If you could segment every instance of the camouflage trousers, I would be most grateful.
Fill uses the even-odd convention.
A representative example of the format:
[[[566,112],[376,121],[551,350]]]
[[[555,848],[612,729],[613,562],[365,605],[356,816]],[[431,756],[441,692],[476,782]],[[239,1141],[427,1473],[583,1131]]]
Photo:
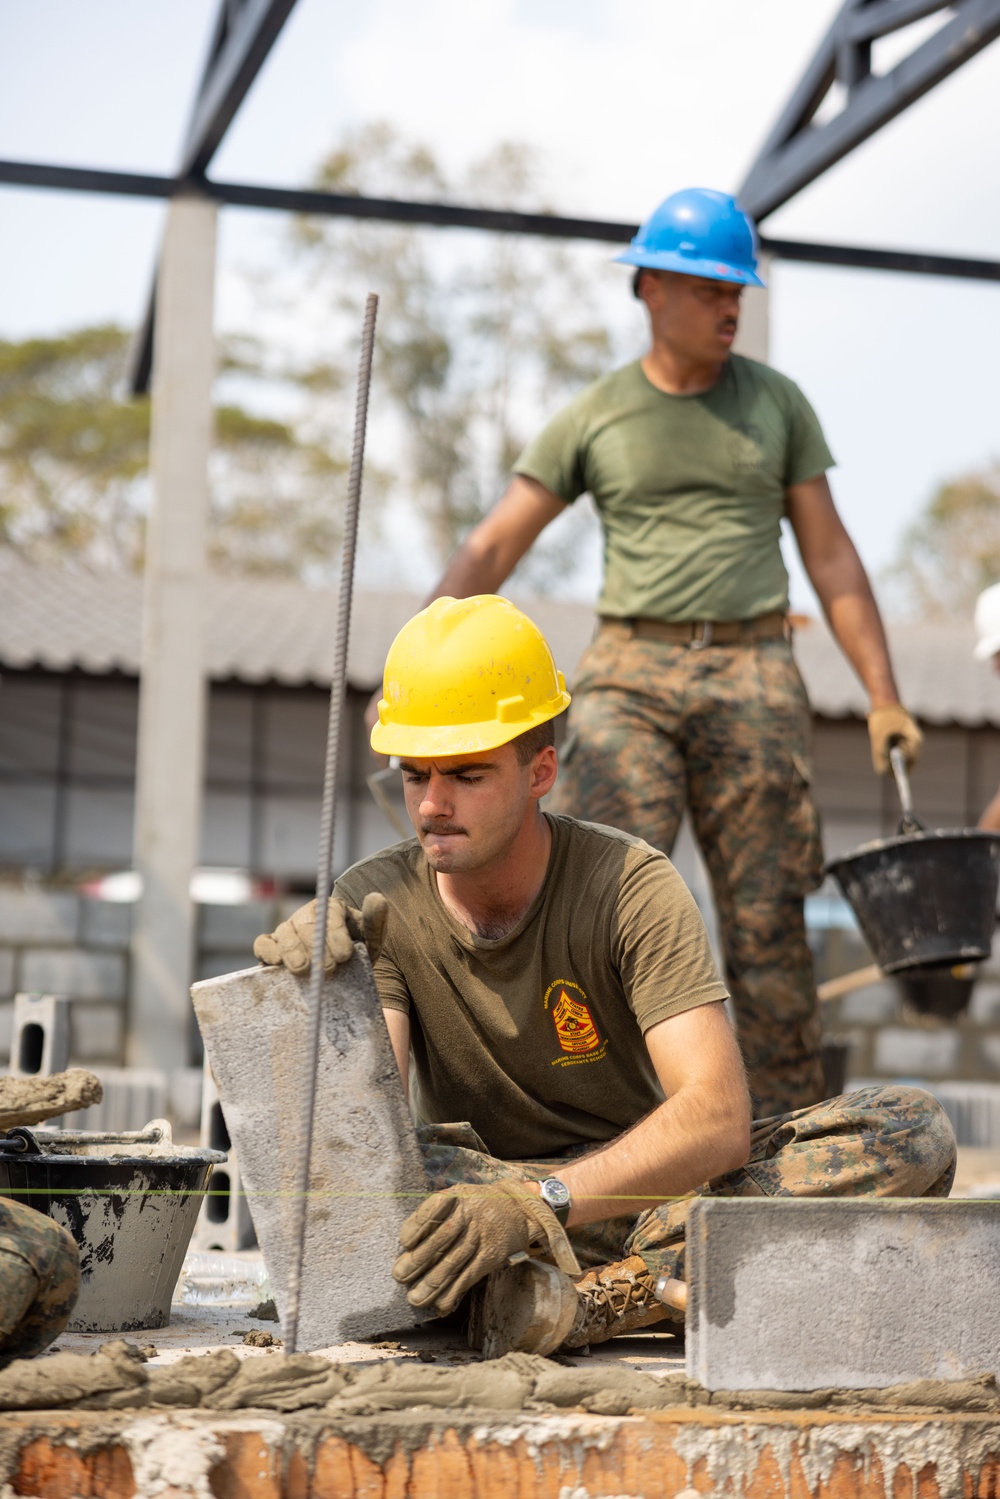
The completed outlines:
[[[811,955],[805,934],[804,895],[823,879],[818,819],[809,794],[809,704],[788,643],[782,639],[699,649],[633,637],[629,624],[606,621],[578,666],[559,778],[550,801],[551,810],[623,829],[669,854],[686,804],[712,881],[728,985],[756,1114],[771,1115],[804,1107],[824,1098],[820,1022]]]
[[[750,1158],[744,1167],[718,1178],[683,1198],[656,1203],[639,1216],[612,1219],[569,1229],[571,1242],[584,1271],[638,1254],[651,1272],[684,1279],[686,1219],[694,1196],[841,1196],[948,1197],[955,1171],[955,1138],[950,1122],[935,1097],[915,1087],[869,1087],[786,1115],[754,1121]],[[538,1181],[593,1148],[589,1146],[544,1162],[504,1162],[492,1156],[469,1124],[422,1125],[417,1132],[433,1191],[466,1181],[487,1183],[512,1177]]]
[[[47,1216],[19,1202],[0,1200],[0,1367],[16,1358],[30,1357],[48,1346],[64,1330],[77,1300],[80,1284],[79,1256],[73,1236]]]

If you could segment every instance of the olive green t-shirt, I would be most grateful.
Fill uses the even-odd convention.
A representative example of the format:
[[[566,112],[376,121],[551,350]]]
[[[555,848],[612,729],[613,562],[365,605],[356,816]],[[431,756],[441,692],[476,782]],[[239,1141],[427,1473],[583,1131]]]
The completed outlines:
[[[768,366],[734,354],[713,389],[690,397],[669,394],[654,388],[637,361],[593,383],[556,415],[519,457],[514,472],[535,479],[568,504],[588,490],[594,497],[604,528],[604,580],[599,609],[611,617],[646,617],[669,621],[744,619],[788,608],[788,580],[778,544],[787,487],[821,474],[834,463],[815,413],[796,384]]]
[[[546,813],[554,835],[546,878],[537,898],[515,929],[497,941],[474,936],[448,912],[437,892],[436,879],[415,838],[357,863],[337,881],[336,891],[357,907],[371,890],[384,892],[392,907],[385,946],[374,967],[383,1007],[409,1012],[411,1024],[411,1086],[420,1123],[470,1122],[494,1154],[505,1159],[545,1159],[578,1145],[603,1143],[619,1134],[664,1100],[642,1036],[651,1025],[692,1008],[726,998],[696,905],[668,858],[640,840],[611,828]]]

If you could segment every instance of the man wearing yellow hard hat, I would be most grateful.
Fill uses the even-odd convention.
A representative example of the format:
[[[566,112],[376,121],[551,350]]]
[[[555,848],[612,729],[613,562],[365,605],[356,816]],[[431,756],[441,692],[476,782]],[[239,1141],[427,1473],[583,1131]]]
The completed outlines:
[[[578,1347],[679,1316],[683,1293],[685,1196],[702,1189],[724,1194],[947,1195],[954,1171],[954,1135],[938,1103],[919,1089],[876,1088],[752,1125],[742,1062],[701,918],[688,890],[664,854],[618,830],[543,812],[540,804],[557,779],[553,721],[571,702],[547,643],[533,622],[503,597],[437,599],[404,627],[389,650],[372,748],[399,759],[413,838],[362,861],[337,880],[328,937],[328,967],[350,956],[354,937],[365,936],[397,1062],[409,1090],[433,1192],[404,1223],[395,1273],[414,1304],[447,1315],[481,1282],[472,1322],[487,1354]],[[309,966],[314,915],[308,906],[254,944],[257,957],[303,973]]]

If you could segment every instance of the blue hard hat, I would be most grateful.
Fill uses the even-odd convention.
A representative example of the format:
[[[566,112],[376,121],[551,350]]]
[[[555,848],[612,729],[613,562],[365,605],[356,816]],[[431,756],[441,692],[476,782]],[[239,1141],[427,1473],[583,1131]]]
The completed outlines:
[[[640,229],[627,251],[614,258],[619,262],[639,267],[674,272],[760,287],[766,285],[756,272],[758,241],[753,222],[730,195],[709,189],[691,188],[674,193],[662,202]]]

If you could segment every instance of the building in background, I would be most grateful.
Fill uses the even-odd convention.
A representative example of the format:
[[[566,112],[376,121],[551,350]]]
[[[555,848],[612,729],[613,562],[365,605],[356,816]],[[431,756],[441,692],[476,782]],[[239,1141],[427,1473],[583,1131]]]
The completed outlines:
[[[74,1060],[118,1063],[122,1058],[128,986],[129,901],[97,898],[130,893],[127,884],[102,878],[127,869],[131,858],[142,585],[137,577],[31,566],[7,554],[0,566],[0,938],[0,1054],[4,1053],[11,998],[19,989],[66,993],[74,997]],[[250,963],[252,937],[310,892],[314,877],[336,599],[332,593],[283,582],[216,579],[210,594],[207,653],[210,678],[197,978]],[[971,626],[903,626],[890,632],[903,698],[922,721],[927,741],[912,782],[918,813],[930,827],[970,826],[1000,782],[1000,680],[972,660]],[[795,648],[814,710],[814,794],[822,816],[827,857],[895,830],[899,814],[893,785],[871,772],[862,692],[823,624],[812,620],[796,631]],[[339,796],[335,861],[338,871],[400,836],[367,786],[373,768],[361,716],[395,632],[420,604],[415,595],[362,593],[356,597],[349,670],[349,726]],[[938,1040],[898,1053],[926,1065],[896,1065],[879,1032],[901,1018],[894,984],[879,985],[844,1000],[830,1022],[853,1039],[862,1072],[1000,1076],[1000,985],[983,976],[970,1015]],[[806,904],[821,978],[869,961],[843,902],[825,888]],[[595,626],[586,606],[533,600],[524,605],[545,632],[569,681]],[[674,856],[711,923],[709,888],[687,825]],[[404,816],[395,777],[381,783],[400,821]]]

